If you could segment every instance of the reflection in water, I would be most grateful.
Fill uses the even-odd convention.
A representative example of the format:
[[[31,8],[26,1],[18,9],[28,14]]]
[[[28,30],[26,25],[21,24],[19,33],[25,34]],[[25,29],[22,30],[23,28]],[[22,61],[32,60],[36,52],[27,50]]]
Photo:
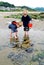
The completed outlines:
[[[29,42],[33,44],[34,44],[34,48],[39,48],[39,50],[42,49],[44,50],[44,31],[37,30],[35,31],[34,29],[30,29],[29,34],[29,40],[27,40],[26,43]],[[8,29],[0,29],[1,33],[0,31],[0,41],[1,39],[0,44],[1,42],[0,46],[5,45],[9,45],[10,42],[9,37],[9,33],[10,33]],[[18,34],[19,42],[20,44],[25,43],[24,41],[23,43],[24,36],[23,38],[24,34],[23,27],[22,27],[18,29]],[[4,32],[4,36],[3,34]]]
[[[29,38],[25,39],[23,36],[24,36],[23,28],[21,27],[20,29],[18,29],[18,37],[19,37],[19,42],[22,45],[23,49],[18,48],[17,49],[16,48],[13,50],[13,48],[10,48],[9,31],[8,29],[2,29],[0,30],[1,32],[0,32],[0,39],[1,41],[0,42],[1,44],[0,44],[0,49],[1,51],[0,51],[0,56],[1,56],[0,63],[1,63],[1,65],[6,65],[6,64],[8,65],[13,65],[14,64],[15,65],[15,62],[18,65],[19,64],[27,65],[28,62],[28,65],[29,65],[30,62],[33,54],[35,54],[36,55],[36,53],[40,53],[41,51],[44,51],[44,31],[36,30],[36,31],[32,29],[30,29],[30,31],[29,31]],[[14,60],[14,62],[8,61],[9,60],[7,56],[9,56],[8,54],[12,54],[12,53],[15,55],[11,56],[12,61]],[[28,50],[28,52],[30,52],[29,48],[30,49],[30,44],[32,43],[33,44],[35,45],[31,47],[32,50],[33,50],[33,53],[27,53],[27,50]],[[24,50],[24,48],[28,48]],[[14,59],[19,58],[17,60]],[[2,35],[4,33],[4,35]],[[3,59],[5,60],[3,61]],[[12,53],[9,52],[12,52]],[[10,63],[13,63],[13,64]],[[42,43],[40,44],[40,43]],[[24,56],[22,57],[22,56]],[[4,63],[2,64],[2,63]],[[33,49],[34,49],[34,50]],[[4,53],[3,52],[4,52]],[[2,60],[2,61],[1,60]],[[6,62],[7,61],[7,62]],[[34,63],[34,62],[33,63]],[[8,63],[8,64],[7,64]]]

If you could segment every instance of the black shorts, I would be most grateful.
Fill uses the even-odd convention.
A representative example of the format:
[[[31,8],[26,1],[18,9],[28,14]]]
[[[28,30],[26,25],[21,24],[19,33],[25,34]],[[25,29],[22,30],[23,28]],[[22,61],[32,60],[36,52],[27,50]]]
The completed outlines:
[[[24,27],[24,31],[29,31],[29,27]]]

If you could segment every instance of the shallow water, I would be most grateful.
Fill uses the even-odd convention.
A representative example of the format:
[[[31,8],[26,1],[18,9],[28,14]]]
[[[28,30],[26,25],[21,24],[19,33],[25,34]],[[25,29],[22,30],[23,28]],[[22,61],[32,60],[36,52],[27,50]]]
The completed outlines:
[[[36,46],[36,44],[40,45],[44,45],[44,31],[37,30],[35,31],[34,29],[30,29],[29,33],[29,37],[31,41],[31,43],[35,44]],[[9,40],[10,30],[6,29],[0,29],[0,38],[1,42],[0,40],[0,45],[8,45],[9,44]],[[22,27],[18,29],[18,35],[20,43],[22,42],[24,34],[23,27]],[[14,35],[14,34],[13,33],[13,35]]]
[[[8,25],[5,25],[6,22],[3,24],[3,22],[0,22],[0,23],[2,23],[0,26],[0,65],[15,65],[15,62],[16,60],[13,63],[10,58],[8,58],[8,55],[14,53],[14,55],[16,54],[16,55],[21,53],[22,56],[22,52],[24,55],[23,57],[25,57],[24,59],[23,59],[25,63],[21,65],[26,65],[27,64],[27,62],[25,62],[26,61],[30,60],[31,58],[30,58],[34,52],[34,54],[36,54],[35,51],[38,50],[40,52],[40,51],[44,51],[44,30],[43,30],[43,27],[42,30],[41,29],[39,29],[40,27],[38,28],[38,27],[35,27],[35,28],[33,27],[32,29],[30,29],[30,31],[29,31],[29,39],[30,39],[30,43],[33,43],[34,44],[33,49],[35,50],[32,54],[29,53],[29,54],[25,52],[24,50],[15,48],[14,49],[10,47],[10,39],[9,38],[10,37],[10,30],[8,29]],[[19,38],[19,41],[21,45],[23,40],[23,41],[24,31],[23,31],[23,27],[18,28],[18,38]],[[29,57],[28,60],[26,59],[26,57]],[[16,65],[18,65],[18,63],[16,63]],[[13,52],[11,53],[11,52]],[[14,56],[13,57],[14,58]],[[19,62],[19,60],[18,61]],[[4,20],[5,21],[5,20]],[[14,35],[14,34],[13,34]],[[26,56],[26,57],[25,57]],[[19,58],[20,59],[20,58]],[[25,60],[24,59],[25,59]],[[21,60],[22,61],[22,60]]]
[[[13,65],[13,61],[12,63],[11,60],[7,58],[8,54],[11,52],[17,52],[19,51],[14,51],[13,49],[9,47],[9,42],[10,44],[9,40],[9,36],[10,30],[6,29],[0,29],[0,64],[3,65]],[[37,30],[35,31],[34,29],[30,29],[29,33],[29,37],[31,41],[31,43],[35,44],[34,45],[34,49],[40,50],[44,50],[44,31]],[[23,29],[22,27],[18,29],[18,35],[20,43],[22,43],[23,38],[24,34]],[[22,52],[21,50],[20,52]],[[15,63],[15,62],[14,61],[14,63]]]

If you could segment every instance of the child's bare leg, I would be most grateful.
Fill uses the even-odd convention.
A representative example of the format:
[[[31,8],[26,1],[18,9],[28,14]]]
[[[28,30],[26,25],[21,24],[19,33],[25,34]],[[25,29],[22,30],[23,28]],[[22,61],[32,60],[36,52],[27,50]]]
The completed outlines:
[[[26,37],[27,36],[27,32],[25,30],[24,32],[24,36]]]
[[[27,38],[29,35],[27,30],[26,33]]]
[[[12,40],[12,31],[10,34],[10,43]]]
[[[26,36],[26,31],[24,31],[24,36]]]
[[[12,31],[10,34],[10,38],[12,38]]]
[[[16,38],[17,36],[17,31],[16,33]]]
[[[15,32],[14,35],[15,39],[19,38],[17,36],[17,32]]]
[[[25,37],[28,37],[28,31],[25,31],[24,34]]]

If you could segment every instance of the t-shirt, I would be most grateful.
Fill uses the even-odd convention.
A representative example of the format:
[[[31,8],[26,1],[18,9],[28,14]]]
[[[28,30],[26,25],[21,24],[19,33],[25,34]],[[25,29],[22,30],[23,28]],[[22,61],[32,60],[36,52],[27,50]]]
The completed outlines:
[[[27,15],[26,17],[22,16],[21,20],[22,20],[24,28],[25,27],[27,27],[29,23],[30,19],[31,20],[30,16]]]

